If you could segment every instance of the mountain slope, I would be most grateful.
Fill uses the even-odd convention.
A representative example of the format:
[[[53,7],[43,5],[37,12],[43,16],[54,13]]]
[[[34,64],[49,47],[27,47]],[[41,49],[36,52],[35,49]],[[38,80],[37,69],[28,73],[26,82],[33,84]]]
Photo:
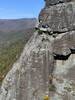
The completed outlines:
[[[36,23],[36,19],[20,19],[16,20],[0,20],[0,29],[1,27],[0,32],[0,83],[1,83],[3,79],[6,75],[7,73],[10,69],[13,63],[17,60],[21,53],[25,45],[30,38],[33,34],[35,25]],[[2,24],[3,23],[5,24]]]
[[[7,32],[13,31],[17,31],[26,29],[33,28],[35,26],[36,20],[35,18],[29,19],[25,18],[23,19],[13,19],[15,20],[11,19],[13,20],[7,20],[9,19],[4,20],[0,19],[0,31],[8,33]]]
[[[15,38],[17,38],[23,35],[25,35],[23,34],[27,31],[26,30],[33,28],[34,28],[34,27],[36,23],[36,19],[32,18],[34,19],[20,19],[10,20],[6,20],[8,19],[4,20],[0,19],[0,44],[3,44],[1,43],[8,41],[8,43],[10,39],[11,40]],[[4,44],[5,44],[6,43],[4,43]]]

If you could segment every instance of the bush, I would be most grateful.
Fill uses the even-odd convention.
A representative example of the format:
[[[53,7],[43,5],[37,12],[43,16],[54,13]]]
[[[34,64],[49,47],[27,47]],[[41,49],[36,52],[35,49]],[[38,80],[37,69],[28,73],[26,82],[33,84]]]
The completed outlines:
[[[49,87],[49,91],[56,91],[56,87],[52,84],[50,84]]]

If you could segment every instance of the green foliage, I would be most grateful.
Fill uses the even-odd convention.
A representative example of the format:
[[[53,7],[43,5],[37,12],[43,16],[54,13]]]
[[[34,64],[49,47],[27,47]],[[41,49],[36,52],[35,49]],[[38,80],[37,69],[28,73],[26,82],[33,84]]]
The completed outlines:
[[[13,64],[18,58],[20,55],[22,51],[26,41],[23,39],[22,39],[15,41],[15,42],[10,44],[8,47],[4,48],[3,49],[0,54],[0,83],[6,75],[8,71],[9,71]]]
[[[52,84],[50,84],[49,87],[49,91],[56,91],[56,87]]]
[[[68,92],[72,92],[74,96],[75,94],[75,82],[72,82],[72,80],[69,84],[64,87],[64,89],[68,91]]]
[[[33,34],[34,33],[34,29],[32,28],[33,29],[21,30],[23,31],[14,32],[6,33],[0,43],[3,43],[2,45],[0,44],[0,83],[1,85],[2,81],[6,75],[7,73],[11,68],[13,64],[19,57],[25,45],[30,38]],[[1,35],[0,37],[1,39]],[[2,34],[3,36],[3,33]]]
[[[71,92],[71,88],[69,87],[65,87],[63,88],[69,92]]]

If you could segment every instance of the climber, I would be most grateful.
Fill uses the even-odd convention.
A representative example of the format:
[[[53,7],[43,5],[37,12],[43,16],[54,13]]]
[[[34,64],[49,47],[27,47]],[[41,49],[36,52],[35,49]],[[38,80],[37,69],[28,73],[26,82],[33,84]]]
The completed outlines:
[[[43,25],[41,27],[37,27],[36,25],[35,30],[37,30],[39,34],[43,34],[44,33],[50,35],[54,34],[53,33],[50,28],[47,24]]]
[[[41,26],[44,28],[48,28],[50,27],[46,24]]]

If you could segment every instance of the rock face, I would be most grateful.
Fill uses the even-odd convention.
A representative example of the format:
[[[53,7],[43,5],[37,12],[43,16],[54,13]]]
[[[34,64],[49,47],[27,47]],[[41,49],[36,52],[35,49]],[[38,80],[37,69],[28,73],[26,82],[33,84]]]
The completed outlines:
[[[45,0],[46,2],[46,6],[48,7],[49,6],[56,5],[56,4],[68,2],[72,1],[74,0]]]
[[[0,96],[0,100],[44,100],[44,97],[47,95],[49,98],[49,100],[75,100],[75,56],[75,18],[75,5],[74,7],[75,2],[70,0],[44,0],[46,1],[46,5],[44,9],[41,12],[39,16],[39,24],[36,28],[36,31],[32,37],[26,45],[21,56],[18,61],[14,64],[12,68],[7,75],[2,84]]]
[[[68,2],[66,3],[65,3],[61,4],[63,3],[56,5],[52,6],[48,8],[43,9],[40,14],[39,16],[40,26],[42,25],[46,25],[46,24],[50,27],[51,31],[55,31],[58,32],[56,31],[61,32],[70,31],[75,30],[75,9],[74,5],[75,7],[75,2]]]

